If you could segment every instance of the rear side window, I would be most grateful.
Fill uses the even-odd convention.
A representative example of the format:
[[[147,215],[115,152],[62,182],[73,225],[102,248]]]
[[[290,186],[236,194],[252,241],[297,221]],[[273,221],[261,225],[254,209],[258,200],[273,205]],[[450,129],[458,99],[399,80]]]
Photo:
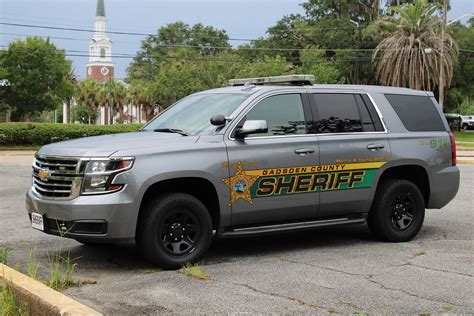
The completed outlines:
[[[314,94],[318,117],[316,124],[317,133],[333,133],[356,132],[362,132],[362,124],[356,101],[354,95],[350,94]]]
[[[446,129],[441,118],[430,97],[426,96],[401,95],[389,94],[385,94],[385,96],[392,106],[407,130],[410,131],[446,131]]]
[[[378,116],[369,99],[365,95],[353,94],[319,93],[314,95],[316,110],[312,112],[316,115],[315,133],[339,133],[364,132],[383,131],[383,127]]]

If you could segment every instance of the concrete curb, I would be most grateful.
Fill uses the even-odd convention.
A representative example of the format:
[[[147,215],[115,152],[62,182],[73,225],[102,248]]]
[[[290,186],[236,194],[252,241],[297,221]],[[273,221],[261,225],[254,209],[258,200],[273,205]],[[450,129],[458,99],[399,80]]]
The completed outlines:
[[[78,302],[71,298],[50,288],[43,284],[3,264],[0,264],[0,281],[12,284],[13,287],[18,298],[20,299],[21,303],[27,307],[30,315],[59,315],[63,316],[74,315],[103,315],[95,310]]]

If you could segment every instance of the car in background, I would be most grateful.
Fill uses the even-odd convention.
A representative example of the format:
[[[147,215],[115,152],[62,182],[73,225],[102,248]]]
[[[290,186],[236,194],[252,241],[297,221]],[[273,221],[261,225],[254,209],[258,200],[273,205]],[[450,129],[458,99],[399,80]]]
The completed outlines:
[[[474,115],[469,115],[465,116],[461,116],[461,125],[462,129],[466,130],[469,129],[474,129]]]

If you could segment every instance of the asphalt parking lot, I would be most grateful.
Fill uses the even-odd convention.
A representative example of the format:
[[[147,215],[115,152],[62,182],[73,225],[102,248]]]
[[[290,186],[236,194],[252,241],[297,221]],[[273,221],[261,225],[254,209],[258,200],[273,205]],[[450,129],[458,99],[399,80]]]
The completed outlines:
[[[206,281],[194,279],[175,271],[158,271],[142,259],[133,246],[86,247],[74,241],[46,235],[31,228],[24,207],[24,195],[31,183],[29,166],[1,165],[0,170],[0,247],[7,246],[13,248],[8,264],[25,270],[28,252],[32,249],[40,266],[39,275],[45,277],[49,269],[49,257],[59,250],[64,257],[69,253],[77,264],[76,279],[94,281],[98,283],[68,288],[65,293],[106,314],[193,313],[235,313],[239,312],[284,313],[340,313],[347,314],[364,312],[374,314],[397,313],[407,314],[432,313],[474,313],[474,266],[473,221],[474,165],[461,165],[461,187],[456,199],[443,209],[427,211],[425,224],[417,238],[411,242],[396,244],[378,242],[371,235],[365,225],[341,228],[328,228],[315,231],[272,236],[223,240],[214,242],[201,268],[212,278]]]

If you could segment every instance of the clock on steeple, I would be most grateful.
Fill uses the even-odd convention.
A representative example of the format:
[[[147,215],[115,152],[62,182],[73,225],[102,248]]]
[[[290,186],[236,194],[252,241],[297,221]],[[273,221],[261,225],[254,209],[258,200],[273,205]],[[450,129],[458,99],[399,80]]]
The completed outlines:
[[[105,7],[104,0],[98,0],[94,27],[94,34],[90,42],[89,49],[89,62],[87,66],[87,78],[99,81],[104,81],[114,77],[114,66],[112,62],[112,42],[107,35],[107,20],[105,14]]]

